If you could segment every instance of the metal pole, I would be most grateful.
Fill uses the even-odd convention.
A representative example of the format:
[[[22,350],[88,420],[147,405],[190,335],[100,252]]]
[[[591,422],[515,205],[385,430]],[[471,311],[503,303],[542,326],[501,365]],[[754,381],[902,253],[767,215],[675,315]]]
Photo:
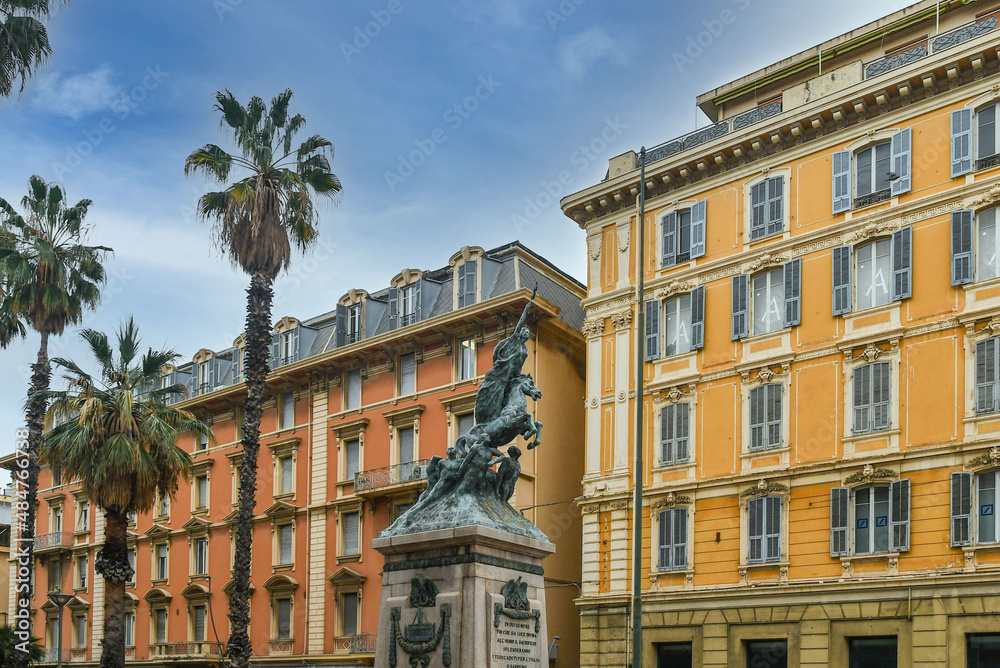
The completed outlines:
[[[645,146],[640,149],[640,162],[639,211],[637,226],[638,245],[637,250],[637,275],[636,324],[637,342],[636,346],[635,413],[635,456],[633,502],[633,554],[632,649],[632,668],[642,668],[642,629],[641,570],[643,546],[642,529],[643,469],[643,402],[645,343],[644,308],[645,236]]]
[[[59,605],[58,622],[57,661],[57,668],[62,668],[63,656],[63,615],[64,605]]]

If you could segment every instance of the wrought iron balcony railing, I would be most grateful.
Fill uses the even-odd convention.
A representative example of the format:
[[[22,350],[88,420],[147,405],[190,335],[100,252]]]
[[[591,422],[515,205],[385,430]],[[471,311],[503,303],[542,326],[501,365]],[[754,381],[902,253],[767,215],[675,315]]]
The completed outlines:
[[[57,663],[59,660],[59,648],[44,648],[42,651],[42,657],[40,661],[42,663]],[[68,663],[71,659],[71,649],[62,649],[62,660]]]
[[[430,461],[425,459],[407,463],[363,471],[355,473],[355,493],[368,491],[387,486],[426,480],[427,476],[427,465]]]
[[[356,634],[349,636],[349,654],[355,654],[375,653],[376,634],[370,633],[365,634]]]
[[[34,545],[35,551],[46,549],[58,548],[62,547],[69,548],[73,546],[73,534],[66,532],[50,532],[36,535]]]

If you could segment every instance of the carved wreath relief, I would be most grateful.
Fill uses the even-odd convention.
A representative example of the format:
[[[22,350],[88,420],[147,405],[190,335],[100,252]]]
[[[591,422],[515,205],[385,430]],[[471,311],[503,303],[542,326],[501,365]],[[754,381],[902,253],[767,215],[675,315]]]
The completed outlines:
[[[410,668],[427,668],[430,662],[430,656],[440,645],[442,665],[451,667],[451,645],[450,628],[451,606],[448,602],[440,605],[440,626],[428,621],[423,609],[435,607],[438,590],[436,585],[421,574],[417,574],[411,581],[410,607],[416,609],[412,622],[400,629],[402,610],[399,606],[390,609],[391,625],[389,655],[389,666],[393,668],[397,667],[397,646],[407,655]]]

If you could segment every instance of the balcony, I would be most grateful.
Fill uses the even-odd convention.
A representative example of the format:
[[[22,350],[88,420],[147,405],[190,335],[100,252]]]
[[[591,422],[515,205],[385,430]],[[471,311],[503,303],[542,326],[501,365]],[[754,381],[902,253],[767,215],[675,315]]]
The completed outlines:
[[[34,550],[35,554],[64,550],[68,551],[72,548],[74,541],[73,534],[66,532],[52,532],[35,535]]]
[[[348,637],[349,650],[349,654],[370,654],[375,652],[376,638],[376,634],[370,633],[364,634],[355,634]]]
[[[59,654],[60,652],[58,648],[44,648],[42,651],[42,658],[40,659],[40,663],[57,663],[59,660]],[[71,660],[71,649],[62,649],[62,662],[68,662]]]
[[[421,487],[426,484],[428,459],[358,472],[355,476],[355,493],[359,495],[377,496],[388,492]]]
[[[156,656],[165,656],[178,658],[187,657],[221,656],[220,645],[215,642],[203,642],[191,641],[187,642],[157,643],[149,645],[149,653],[151,657]]]

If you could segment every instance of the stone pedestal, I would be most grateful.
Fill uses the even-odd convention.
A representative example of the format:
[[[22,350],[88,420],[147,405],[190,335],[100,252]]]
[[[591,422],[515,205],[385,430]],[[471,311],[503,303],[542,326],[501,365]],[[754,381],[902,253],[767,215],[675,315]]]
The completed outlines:
[[[479,526],[470,526],[375,539],[372,546],[385,556],[375,663],[375,668],[549,668],[542,559],[556,550],[551,543]]]

